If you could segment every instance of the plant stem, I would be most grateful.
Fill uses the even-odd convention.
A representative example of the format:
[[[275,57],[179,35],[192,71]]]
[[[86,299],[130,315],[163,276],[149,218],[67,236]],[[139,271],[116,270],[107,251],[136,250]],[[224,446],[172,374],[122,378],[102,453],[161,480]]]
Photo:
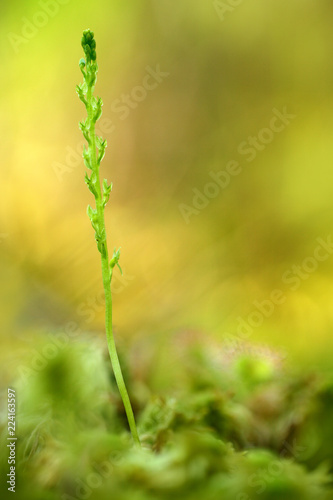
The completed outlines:
[[[94,85],[96,81],[97,69],[94,35],[90,30],[85,30],[81,43],[88,61],[81,60],[79,64],[85,80],[85,85],[77,86],[77,92],[81,100],[85,105],[88,116],[86,123],[80,123],[81,129],[88,143],[88,151],[83,154],[86,165],[92,172],[90,177],[86,175],[86,182],[90,190],[95,195],[96,209],[88,208],[88,214],[95,230],[95,237],[98,249],[101,254],[102,276],[105,298],[105,324],[108,348],[115,378],[125,409],[131,433],[135,444],[140,446],[140,442],[132,408],[121,369],[114,338],[112,324],[112,301],[111,284],[114,266],[119,264],[120,249],[114,254],[110,264],[109,260],[105,224],[104,210],[109,197],[112,185],[108,186],[105,179],[103,183],[103,195],[101,187],[99,171],[100,163],[105,151],[106,141],[101,142],[101,138],[96,138],[95,125],[101,114],[102,101],[93,96]],[[86,67],[86,73],[82,68]]]
[[[88,113],[88,118],[90,125],[90,133],[91,143],[89,146],[90,158],[92,169],[96,174],[96,192],[97,190],[96,203],[97,215],[99,222],[100,232],[105,235],[101,242],[102,248],[101,255],[102,275],[105,298],[105,322],[107,341],[112,367],[118,388],[120,392],[125,409],[130,429],[135,443],[140,446],[140,442],[137,430],[133,412],[123,376],[117,352],[113,333],[112,320],[112,295],[111,290],[112,270],[110,270],[105,226],[104,207],[102,201],[101,187],[99,173],[99,166],[97,160],[95,133],[95,123],[93,119],[92,90],[90,86],[87,93]]]
[[[112,324],[112,297],[110,285],[112,281],[107,279],[109,265],[107,258],[102,257],[102,268],[103,282],[105,295],[106,317],[105,315],[107,341],[112,365],[116,381],[122,398],[126,413],[131,432],[135,443],[140,446],[140,442],[131,405],[121,369],[114,339]]]

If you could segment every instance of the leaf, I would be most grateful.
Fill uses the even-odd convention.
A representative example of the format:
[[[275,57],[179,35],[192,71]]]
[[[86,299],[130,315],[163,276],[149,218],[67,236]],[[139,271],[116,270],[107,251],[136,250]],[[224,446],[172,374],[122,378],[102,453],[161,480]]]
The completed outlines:
[[[85,182],[89,187],[90,183],[90,179],[87,173],[85,173]]]
[[[96,197],[97,195],[97,193],[94,180],[94,174],[93,172],[90,178],[89,177],[87,173],[85,173],[85,182],[87,185],[91,193]]]
[[[84,161],[85,166],[91,170],[92,170],[92,167],[90,159],[89,151],[83,145],[83,152],[82,154]]]
[[[112,277],[113,268],[117,265],[120,270],[120,271],[123,276],[123,273],[121,268],[119,264],[120,254],[120,246],[118,250],[117,251],[114,247],[113,256],[110,262],[110,273]]]
[[[76,86],[76,91],[80,99],[85,105],[86,107],[87,103],[87,100],[85,98],[85,93],[86,95],[85,89],[86,91],[86,85],[84,88],[83,84],[81,84]]]
[[[98,164],[100,164],[105,155],[105,150],[107,146],[107,141],[105,140],[103,140],[98,147],[99,151],[97,160]]]
[[[98,98],[98,100],[96,100],[95,107],[94,121],[97,122],[102,114],[102,110],[103,102],[101,98]]]
[[[79,127],[83,134],[83,135],[89,144],[91,142],[90,139],[89,130],[87,124],[87,120],[83,121],[85,122],[79,122]]]
[[[108,201],[109,201],[110,195],[112,188],[112,182],[109,186],[106,178],[103,181],[103,206],[105,207]]]
[[[89,152],[86,148],[84,144],[83,149],[83,158],[85,159],[89,159]]]
[[[94,230],[97,222],[97,210],[92,208],[90,205],[88,205],[87,210],[87,214],[92,223]]]
[[[101,254],[105,256],[106,254],[106,234],[105,229],[100,230],[100,228],[98,227],[95,234],[95,241],[96,239],[98,249]]]
[[[101,136],[96,135],[96,145],[98,149],[100,149],[105,141]]]

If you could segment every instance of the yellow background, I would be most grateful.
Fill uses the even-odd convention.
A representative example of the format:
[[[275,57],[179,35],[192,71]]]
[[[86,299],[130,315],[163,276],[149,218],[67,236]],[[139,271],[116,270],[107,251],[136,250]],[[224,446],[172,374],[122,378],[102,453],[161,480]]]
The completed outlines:
[[[319,237],[325,239],[332,234],[333,206],[332,147],[333,117],[332,1],[246,0],[233,7],[234,2],[145,0],[128,2],[112,0],[46,2],[7,0],[0,6],[1,52],[1,191],[0,204],[1,336],[3,361],[9,369],[16,354],[32,348],[35,336],[60,330],[73,319],[83,331],[103,334],[103,309],[100,261],[85,206],[94,201],[85,184],[83,162],[77,159],[82,139],[77,123],[86,113],[75,93],[75,85],[82,80],[77,61],[82,57],[81,32],[88,27],[95,32],[99,70],[96,92],[104,100],[103,117],[113,122],[114,132],[103,134],[109,144],[100,175],[113,182],[113,191],[106,212],[109,248],[122,246],[121,263],[125,276],[121,282],[119,272],[114,283],[114,323],[118,341],[160,336],[167,342],[185,330],[222,340],[236,332],[238,316],[245,319],[256,309],[253,302],[268,300],[274,288],[282,290],[287,299],[254,330],[249,340],[280,349],[289,360],[327,367],[332,352],[333,292],[333,254],[293,290],[282,281],[283,274],[313,255]],[[191,216],[187,225],[179,207],[193,205],[194,188],[203,193],[212,172],[223,171],[231,160],[238,161],[243,170],[198,214]],[[276,110],[285,109],[296,117],[259,152],[251,163],[238,151],[241,144],[267,127]],[[122,120],[114,108],[115,101],[142,84],[149,66],[170,74]],[[60,163],[65,168],[60,178],[55,172]],[[46,15],[45,5],[54,12]]]

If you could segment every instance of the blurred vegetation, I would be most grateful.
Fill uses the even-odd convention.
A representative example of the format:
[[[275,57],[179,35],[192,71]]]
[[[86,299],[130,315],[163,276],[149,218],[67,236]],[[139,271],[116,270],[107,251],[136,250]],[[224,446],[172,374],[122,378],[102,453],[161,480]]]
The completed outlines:
[[[208,343],[181,344],[186,350],[179,363],[171,364],[162,377],[169,389],[164,389],[158,380],[160,344],[154,343],[154,355],[148,358],[137,344],[122,358],[126,366],[143,448],[133,448],[123,407],[110,368],[107,351],[100,340],[89,338],[55,350],[41,369],[34,369],[31,360],[20,366],[21,376],[15,383],[17,398],[17,498],[82,499],[108,498],[112,495],[118,499],[223,498],[308,500],[333,498],[333,457],[331,448],[333,399],[332,380],[323,379],[310,372],[303,374],[283,369],[269,354],[252,356],[239,353],[219,361]],[[3,478],[7,469],[7,416],[5,411],[1,416],[1,437],[0,470]],[[51,343],[40,339],[37,343],[39,353],[50,351]],[[9,498],[5,491],[0,498]],[[173,348],[171,355],[178,356]],[[132,357],[138,360],[133,366]]]
[[[36,28],[42,7],[37,1],[12,0],[1,5],[3,88],[1,99],[2,158],[0,215],[3,336],[23,340],[33,331],[58,326],[73,318],[86,330],[103,330],[103,313],[99,262],[85,208],[91,200],[83,182],[84,168],[79,156],[82,142],[77,124],[83,114],[74,89],[81,76],[78,68],[81,30],[89,26],[96,32],[100,70],[97,91],[104,99],[104,117],[114,125],[114,131],[105,133],[109,146],[103,167],[115,186],[107,215],[110,247],[121,245],[125,278],[115,283],[114,318],[120,335],[130,338],[190,328],[209,332],[220,338],[236,329],[238,315],[245,318],[254,310],[253,302],[267,299],[274,288],[282,288],[288,299],[253,332],[253,338],[283,348],[294,359],[328,366],[332,340],[332,258],[324,262],[293,292],[280,281],[284,272],[313,254],[317,237],[325,238],[331,233],[332,205],[330,174],[333,152],[331,139],[333,71],[330,47],[332,3],[326,0],[316,2],[280,1],[244,2],[223,17],[217,2],[192,2],[185,0],[176,5],[164,0],[146,0],[136,3],[100,0],[56,4],[59,11]],[[243,171],[186,225],[178,205],[192,205],[193,188],[203,192],[212,171],[224,170],[230,159],[240,162]],[[237,148],[250,136],[255,136],[270,123],[275,108],[281,111],[285,108],[297,117],[249,163]],[[146,67],[157,68],[170,74],[123,120],[113,104],[144,82]],[[61,180],[55,174],[56,163],[65,167]]]
[[[19,400],[20,472],[25,498],[52,500],[63,494],[74,497],[80,481],[110,459],[114,470],[91,494],[91,498],[108,498],[111,490],[117,499],[193,498],[270,499],[329,499],[327,470],[332,473],[332,395],[333,257],[317,262],[313,271],[307,272],[294,291],[283,276],[296,266],[308,266],[321,237],[325,242],[331,235],[333,207],[331,182],[333,110],[332,1],[309,2],[294,0],[243,2],[223,15],[217,6],[226,2],[147,0],[139,2],[11,0],[0,3],[2,81],[0,129],[2,135],[1,154],[0,240],[1,390],[15,382]],[[116,341],[123,353],[133,399],[145,445],[143,453],[131,450],[122,409],[105,349],[103,298],[99,259],[85,206],[92,201],[84,183],[84,168],[80,156],[82,142],[78,122],[84,115],[74,87],[80,80],[81,32],[88,27],[94,30],[98,46],[99,77],[96,91],[104,100],[104,136],[109,141],[103,169],[114,186],[106,218],[110,248],[121,245],[124,276],[116,275],[113,288]],[[186,224],[180,206],[193,206],[194,189],[203,194],[214,172],[225,171],[230,161],[238,161],[242,171]],[[249,160],[241,145],[259,135],[270,124],[276,110],[296,116]],[[126,111],[126,120],[119,112],[119,103],[142,86],[149,71],[159,69],[169,75]],[[258,308],[255,303],[266,304],[275,289],[281,290],[284,298],[255,328],[243,325]],[[58,336],[68,345],[40,369],[34,370],[45,347]],[[239,320],[248,332],[248,336],[239,336]],[[22,368],[28,367],[28,380],[24,383]]]

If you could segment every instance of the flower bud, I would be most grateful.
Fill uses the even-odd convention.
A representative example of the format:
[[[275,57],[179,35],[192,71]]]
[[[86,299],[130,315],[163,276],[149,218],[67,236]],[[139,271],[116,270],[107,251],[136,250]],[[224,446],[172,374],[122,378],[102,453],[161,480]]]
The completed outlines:
[[[96,60],[96,42],[94,39],[94,33],[89,30],[84,30],[83,35],[81,40],[81,44],[85,53],[87,61],[87,63],[91,62]]]

